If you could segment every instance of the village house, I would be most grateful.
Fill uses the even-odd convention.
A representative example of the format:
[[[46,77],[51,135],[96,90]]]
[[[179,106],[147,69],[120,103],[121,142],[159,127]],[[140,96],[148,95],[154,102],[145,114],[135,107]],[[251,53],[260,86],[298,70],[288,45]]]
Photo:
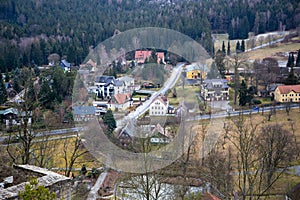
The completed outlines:
[[[124,82],[124,88],[125,86],[124,92],[129,92],[131,93],[136,89],[135,82],[134,78],[132,78],[128,76],[123,76],[119,78],[116,80],[120,80],[118,81]]]
[[[165,61],[164,52],[157,52],[156,55],[157,59],[157,63],[159,64],[163,63],[161,64],[165,64]]]
[[[144,64],[146,60],[147,60],[151,57],[152,51],[144,50],[139,50],[135,52],[135,61],[139,64]]]
[[[84,121],[88,121],[94,118],[96,113],[95,108],[94,106],[74,106],[74,112],[73,110],[74,117],[74,121],[77,122]]]
[[[282,102],[280,103],[289,102],[300,102],[300,85],[280,85],[275,89],[274,96],[274,100],[277,102]]]
[[[169,104],[167,98],[162,96],[159,96],[153,100],[149,107],[150,107],[149,111],[149,115],[152,116],[162,116],[167,114],[168,112]]]
[[[116,79],[112,76],[97,76],[95,79],[94,84],[97,88],[97,96],[100,98],[106,99],[110,99],[114,94],[124,93],[126,89],[124,81],[121,81]]]
[[[60,65],[65,72],[66,70],[68,73],[71,69],[71,63],[67,62],[64,58],[62,61],[61,59]]]
[[[206,77],[206,72],[202,70],[201,69],[199,65],[195,64],[190,64],[192,65],[187,65],[185,68],[184,72],[186,73],[186,78],[189,79],[203,79],[203,81]]]
[[[203,82],[205,83],[201,85],[201,90],[200,95],[202,96],[205,101],[216,101],[229,100],[229,86],[227,85],[228,81],[225,79],[208,79]]]
[[[131,99],[131,95],[128,93],[118,93],[120,94],[116,94],[109,100],[108,100],[107,104],[107,108],[112,110],[114,111],[118,110],[119,111],[125,111],[130,107],[132,106],[132,102],[133,102]]]
[[[20,111],[18,109],[14,108],[8,108],[4,110],[0,110],[0,118],[3,123],[5,123],[6,126],[15,125],[17,125],[21,123],[25,118],[28,119],[28,124],[31,124],[32,120],[31,117],[32,113],[31,112],[26,114],[26,112]],[[28,115],[30,116],[25,116]]]

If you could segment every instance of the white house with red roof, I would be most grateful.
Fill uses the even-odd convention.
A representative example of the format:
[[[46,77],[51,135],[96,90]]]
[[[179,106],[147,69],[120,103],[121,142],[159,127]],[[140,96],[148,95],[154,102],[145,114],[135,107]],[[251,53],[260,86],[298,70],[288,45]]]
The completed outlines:
[[[158,97],[154,99],[150,105],[149,111],[149,115],[152,116],[162,116],[167,114],[168,113],[168,109],[169,105],[167,98],[162,96],[158,96]]]
[[[135,61],[139,64],[144,64],[146,60],[150,58],[152,51],[144,50],[139,50],[135,52]]]
[[[125,111],[132,105],[132,101],[131,98],[130,93],[120,93],[118,94],[114,94],[114,95],[106,104],[108,109],[114,110],[118,109],[120,111]]]
[[[300,102],[300,85],[281,85],[276,87],[274,94],[274,98],[276,102],[283,102],[281,103],[288,102]]]

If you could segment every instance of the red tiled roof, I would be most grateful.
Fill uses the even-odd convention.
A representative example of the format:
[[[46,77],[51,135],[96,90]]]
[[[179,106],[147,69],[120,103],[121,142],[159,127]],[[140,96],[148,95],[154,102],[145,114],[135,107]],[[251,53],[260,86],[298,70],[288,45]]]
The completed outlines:
[[[210,193],[206,193],[202,196],[202,200],[221,200],[219,198],[215,196]]]
[[[156,54],[158,58],[164,58],[164,53],[162,52],[157,52]]]
[[[150,57],[152,52],[150,51],[145,51],[139,50],[135,52],[135,59],[142,59],[144,61],[149,57]]]
[[[118,94],[115,94],[114,96],[118,104],[124,104],[128,98],[129,99],[130,99],[130,95],[127,93],[122,93]]]
[[[283,86],[278,86],[278,88],[281,94],[287,94],[291,92],[292,91],[294,91],[296,93],[300,93],[300,85],[281,85]]]

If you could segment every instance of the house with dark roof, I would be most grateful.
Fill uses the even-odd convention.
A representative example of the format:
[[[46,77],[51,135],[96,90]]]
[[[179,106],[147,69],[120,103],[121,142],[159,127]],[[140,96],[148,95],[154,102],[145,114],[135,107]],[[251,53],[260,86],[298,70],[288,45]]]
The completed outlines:
[[[99,98],[108,99],[109,99],[115,94],[124,93],[126,89],[126,85],[125,85],[124,81],[116,79],[112,76],[99,76],[95,77],[94,85],[97,87],[96,93]]]
[[[201,90],[200,94],[206,102],[207,101],[214,101],[229,100],[229,90],[228,81],[225,79],[206,79],[202,85],[201,86]]]
[[[26,117],[28,120],[28,124],[31,124],[32,120],[31,115],[32,117],[32,112],[28,113],[19,110],[15,108],[8,108],[4,110],[0,110],[0,118],[2,122],[6,124],[6,126],[13,125],[15,125],[20,124]],[[26,116],[27,115],[29,116]]]
[[[67,62],[64,58],[62,61],[61,59],[60,65],[64,71],[70,71],[71,69],[71,63]]]
[[[277,102],[285,103],[286,102],[300,102],[300,85],[280,85],[275,89],[274,96],[274,100]]]
[[[83,121],[88,121],[94,118],[96,113],[96,110],[94,106],[74,106],[73,109],[74,121],[78,122]]]

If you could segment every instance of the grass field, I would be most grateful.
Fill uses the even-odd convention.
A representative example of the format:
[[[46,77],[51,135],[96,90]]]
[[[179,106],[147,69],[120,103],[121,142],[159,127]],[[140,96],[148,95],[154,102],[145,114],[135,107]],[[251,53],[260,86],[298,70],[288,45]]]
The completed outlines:
[[[287,60],[287,58],[279,56],[278,53],[282,52],[286,52],[297,51],[300,47],[300,37],[293,37],[289,42],[285,43],[279,43],[266,47],[252,51],[245,53],[244,53],[249,60],[262,59],[266,57],[272,57],[276,58],[280,60]],[[227,51],[228,38],[228,34],[214,34],[213,36],[214,38],[214,42],[215,50],[216,52],[219,48],[221,51],[223,40]],[[269,38],[265,35],[267,34],[257,35],[255,42],[254,41],[254,46],[259,46],[257,45],[268,43]],[[237,40],[230,40],[230,47],[232,54],[236,51],[235,49],[237,41],[242,41],[239,39]],[[283,36],[279,35],[276,35],[276,32],[272,33],[269,34],[272,34],[272,40],[275,40]],[[248,49],[247,45],[249,40],[245,40],[246,49]]]
[[[258,59],[262,59],[266,57],[271,57],[275,58],[279,60],[287,60],[287,58],[277,55],[281,52],[285,52],[298,51],[296,50],[300,49],[300,42],[295,43],[293,42],[290,42],[286,43],[279,43],[270,47],[267,47],[259,49],[245,53],[247,55],[248,59],[253,60]],[[298,39],[300,40],[299,36]]]

